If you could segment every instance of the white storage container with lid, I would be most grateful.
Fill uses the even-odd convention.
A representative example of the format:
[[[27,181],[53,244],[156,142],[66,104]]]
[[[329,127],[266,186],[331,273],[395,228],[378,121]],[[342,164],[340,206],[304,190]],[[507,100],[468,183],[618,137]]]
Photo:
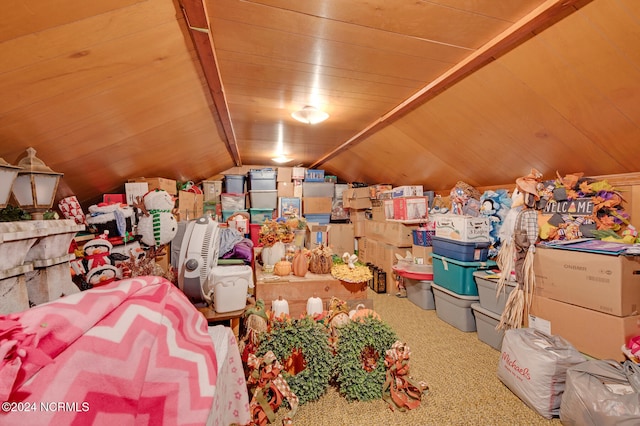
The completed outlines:
[[[220,313],[230,312],[240,310],[246,307],[248,288],[253,288],[253,274],[250,265],[226,265],[224,266],[216,266],[212,268],[207,277],[207,284],[209,292],[213,300],[213,308],[215,312]]]

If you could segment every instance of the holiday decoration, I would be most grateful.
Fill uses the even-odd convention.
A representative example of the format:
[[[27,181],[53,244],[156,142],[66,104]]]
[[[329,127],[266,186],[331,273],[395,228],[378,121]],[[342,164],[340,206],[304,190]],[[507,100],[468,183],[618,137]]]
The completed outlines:
[[[382,397],[389,405],[392,410],[397,409],[400,411],[404,411],[417,408],[421,402],[422,394],[429,390],[427,383],[422,381],[416,382],[409,374],[409,363],[411,352],[408,345],[397,340],[388,351],[386,351],[384,363],[387,369],[386,378],[382,391]]]
[[[507,280],[512,278],[511,271],[514,270],[515,274],[516,288],[510,293],[497,328],[501,329],[518,328],[522,326],[525,307],[530,305],[535,285],[535,276],[533,270],[533,261],[535,250],[535,244],[538,239],[539,230],[538,221],[538,214],[535,208],[540,199],[539,192],[539,186],[542,175],[536,170],[532,169],[529,175],[517,179],[513,197],[512,211],[508,212],[508,226],[506,221],[505,237],[496,261],[502,272],[498,282],[497,291],[502,291]]]
[[[309,267],[309,263],[310,251],[306,249],[301,249],[295,253],[292,263],[292,271],[294,275],[300,277],[304,277],[308,271]]]
[[[284,258],[286,254],[286,248],[285,244],[280,241],[276,241],[276,242],[269,246],[262,247],[261,256],[263,265],[268,266],[274,266],[276,263]]]
[[[281,365],[277,360],[275,354],[271,351],[267,351],[263,357],[258,357],[253,354],[249,355],[247,363],[249,370],[247,384],[252,391],[252,397],[250,403],[250,409],[252,416],[252,425],[264,425],[271,423],[275,420],[275,413],[282,404],[285,398],[291,408],[283,422],[285,425],[292,424],[292,418],[295,414],[297,410],[299,399],[290,388],[287,382],[281,373],[282,369]]]
[[[98,234],[108,233],[110,238],[121,237],[126,238],[132,231],[134,213],[132,208],[126,204],[116,203],[99,203],[88,208],[89,214],[86,218],[86,222],[91,232]]]
[[[298,320],[280,321],[272,321],[271,326],[271,331],[263,335],[257,351],[257,356],[262,356],[271,350],[283,367],[282,375],[298,398],[301,404],[316,400],[325,393],[328,387],[330,378],[334,370],[334,361],[328,341],[327,329],[316,322],[311,317],[307,316]]]
[[[287,316],[289,315],[289,308],[288,301],[281,296],[276,300],[272,301],[272,310],[273,316],[277,318]]]
[[[332,253],[330,248],[323,245],[321,245],[311,250],[311,255],[309,263],[309,271],[316,274],[329,274],[333,265]]]
[[[159,247],[171,242],[177,233],[177,222],[173,214],[175,203],[174,199],[167,191],[156,189],[145,194],[141,199],[139,196],[135,205],[142,213],[138,223],[137,232],[141,237],[141,241],[148,246]]]
[[[247,308],[243,314],[244,320],[244,326],[245,332],[239,341],[239,349],[242,359],[246,364],[249,354],[254,354],[259,344],[260,335],[267,332],[268,328],[268,315],[265,308],[264,300],[258,299],[254,305]]]
[[[381,398],[383,386],[386,376],[386,368],[384,362],[384,355],[397,339],[393,330],[385,323],[379,319],[369,316],[357,321],[350,321],[338,328],[339,337],[337,343],[337,352],[335,362],[337,373],[336,379],[340,393],[350,400],[366,401]]]
[[[342,258],[335,261],[332,265],[330,272],[333,277],[342,281],[349,283],[366,283],[373,277],[369,267],[359,262],[357,256],[348,253],[344,253]]]
[[[291,273],[292,269],[292,264],[288,261],[283,259],[275,263],[274,268],[274,274],[280,276],[287,276]]]

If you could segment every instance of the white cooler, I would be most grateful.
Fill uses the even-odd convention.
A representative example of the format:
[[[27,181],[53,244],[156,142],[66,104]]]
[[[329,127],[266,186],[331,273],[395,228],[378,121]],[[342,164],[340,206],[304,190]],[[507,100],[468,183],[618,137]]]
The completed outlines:
[[[214,311],[218,313],[224,313],[244,309],[246,305],[247,295],[249,287],[253,287],[253,274],[250,265],[228,265],[226,266],[217,266],[212,268],[208,276],[207,282],[209,293],[212,297]]]

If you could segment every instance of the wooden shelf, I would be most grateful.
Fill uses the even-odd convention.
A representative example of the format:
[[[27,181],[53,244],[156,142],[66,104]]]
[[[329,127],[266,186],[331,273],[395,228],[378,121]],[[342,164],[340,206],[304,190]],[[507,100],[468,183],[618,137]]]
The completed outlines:
[[[315,274],[308,272],[305,277],[299,277],[292,275],[282,277],[265,273],[256,265],[256,299],[263,299],[266,308],[270,310],[272,301],[277,300],[280,296],[288,302],[291,318],[298,318],[306,312],[306,304],[309,297],[318,297],[322,299],[325,310],[331,297],[336,297],[347,302],[349,308],[354,308],[357,304],[362,303],[368,308],[372,308],[372,300],[367,299],[367,285],[362,283],[352,284],[335,279],[329,274]]]

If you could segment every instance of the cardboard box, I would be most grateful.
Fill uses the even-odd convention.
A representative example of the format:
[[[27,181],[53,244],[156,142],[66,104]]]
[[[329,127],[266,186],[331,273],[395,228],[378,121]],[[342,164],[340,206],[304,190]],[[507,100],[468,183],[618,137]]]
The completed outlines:
[[[413,244],[411,251],[414,259],[422,258],[425,265],[426,264],[433,264],[433,260],[431,256],[432,254],[432,246],[421,246]]]
[[[380,199],[382,193],[390,192],[391,193],[393,188],[391,184],[375,184],[377,185],[372,185],[368,187],[369,189],[369,194],[370,198],[375,199]]]
[[[292,173],[291,180],[303,180],[305,177],[306,172],[306,168],[302,167],[293,167],[292,169]]]
[[[634,256],[618,256],[539,247],[536,251],[534,261],[534,269],[536,280],[535,293],[540,296],[618,316],[627,316],[637,314],[640,308],[640,257]]]
[[[302,216],[301,202],[301,198],[295,197],[278,197],[278,209],[277,213],[278,217],[293,216]]]
[[[277,170],[277,182],[291,182],[293,178],[293,168],[291,167],[278,167]]]
[[[302,202],[303,214],[330,214],[332,210],[332,197],[303,197]]]
[[[372,204],[371,213],[371,220],[376,221],[382,221],[382,222],[386,221],[387,217],[385,215],[384,205],[381,200],[373,200]]]
[[[329,247],[332,249],[333,253],[339,256],[346,252],[351,254],[354,253],[355,247],[355,243],[354,224],[332,224],[328,237]]]
[[[133,178],[128,180],[128,182],[147,182],[149,190],[160,189],[167,191],[170,194],[175,195],[178,193],[177,188],[176,181],[172,179],[160,178],[162,177],[148,178],[140,177],[138,178]]]
[[[367,209],[372,207],[371,200],[369,197],[369,187],[359,187],[357,188],[349,188],[343,191],[342,195],[343,199],[343,203],[345,208],[356,209]]]
[[[566,339],[578,350],[592,357],[602,359],[613,359],[617,361],[624,361],[625,357],[620,349],[632,337],[640,334],[640,315],[621,317],[615,316],[551,299],[534,295],[528,319],[528,326],[550,334],[558,335]]]
[[[392,197],[395,198],[399,197],[418,196],[423,196],[423,185],[410,185],[408,186],[402,186],[396,187],[392,189]]]
[[[129,182],[125,183],[125,187],[126,203],[132,206],[138,197],[142,198],[149,190],[149,186],[147,182]]]
[[[383,202],[383,206],[385,219],[395,219],[394,204],[394,203],[393,199],[384,199]]]
[[[378,247],[377,254],[378,262],[374,264],[382,269],[386,274],[386,293],[391,294],[395,294],[398,290],[396,286],[394,273],[392,268],[397,262],[396,253],[404,257],[406,256],[406,252],[411,250],[404,247],[400,247],[385,243],[381,243]]]
[[[303,188],[302,184],[304,182],[301,180],[294,180],[293,183],[293,197],[302,198],[303,194]]]
[[[179,219],[181,221],[186,221],[199,218],[204,215],[204,198],[203,194],[197,194],[186,191],[179,191],[178,201]]]
[[[328,233],[332,225],[320,225],[316,223],[307,222],[307,234],[305,243],[307,248],[311,250],[321,245],[328,246]]]
[[[391,200],[393,203],[393,219],[398,220],[406,220],[427,219],[428,215],[428,197],[418,196],[416,197],[408,197],[394,198]]]
[[[277,196],[280,197],[294,197],[294,185],[292,181],[286,182],[278,181],[277,184]]]
[[[491,228],[488,217],[478,217],[450,214],[440,215],[435,216],[435,236],[440,237],[467,242],[476,242],[480,241],[485,242],[490,241],[490,232]]]
[[[418,225],[412,225],[389,221],[383,222],[372,221],[365,221],[365,236],[390,244],[400,247],[411,247],[413,244],[413,239],[412,230],[417,229]]]

